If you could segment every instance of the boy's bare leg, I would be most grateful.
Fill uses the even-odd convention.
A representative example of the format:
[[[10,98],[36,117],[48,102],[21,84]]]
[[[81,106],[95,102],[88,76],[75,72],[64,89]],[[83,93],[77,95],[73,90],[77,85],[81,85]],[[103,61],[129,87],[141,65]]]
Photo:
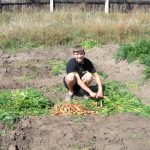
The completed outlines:
[[[75,73],[71,73],[67,74],[67,76],[65,78],[66,83],[68,87],[68,93],[65,98],[68,102],[72,97],[74,94],[73,86],[75,85],[76,81]]]
[[[89,72],[88,72],[85,74],[84,75],[81,79],[87,86],[89,86],[93,79],[92,74]]]
[[[85,74],[84,75],[81,79],[85,84],[89,87],[89,86],[91,83],[93,79],[92,74],[89,72],[88,72]],[[80,92],[86,100],[87,99],[90,97],[88,97],[86,92],[82,89],[81,88]]]

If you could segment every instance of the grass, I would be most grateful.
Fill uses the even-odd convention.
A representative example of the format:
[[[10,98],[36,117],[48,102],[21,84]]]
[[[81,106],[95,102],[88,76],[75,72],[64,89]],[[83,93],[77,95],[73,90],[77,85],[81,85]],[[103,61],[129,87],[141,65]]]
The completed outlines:
[[[142,103],[136,96],[129,92],[128,91],[125,85],[115,81],[106,80],[105,83],[105,89],[104,94],[106,97],[103,101],[103,107],[101,107],[101,103],[100,101],[92,100],[93,99],[79,101],[75,100],[71,102],[74,103],[79,103],[85,107],[86,109],[95,111],[100,114],[109,115],[111,115],[121,113],[132,113],[141,116],[150,117],[150,106],[147,106]]]
[[[57,75],[61,74],[65,72],[66,64],[66,60],[56,59],[50,59],[45,61],[40,62],[40,66],[38,63],[37,65],[37,62],[32,60],[18,64],[15,65],[15,66],[18,71],[20,75],[18,79],[20,81],[26,81],[31,79],[36,78],[39,76],[41,76],[41,74],[45,74],[45,70],[48,77],[49,77],[53,75]],[[26,68],[27,69],[22,69],[22,67]],[[40,70],[44,69],[43,70],[43,71]]]
[[[149,40],[141,39],[143,40],[139,40],[135,42],[127,44],[122,44],[120,48],[117,50],[116,57],[116,61],[118,61],[122,60],[127,59],[128,62],[130,63],[136,61],[137,61],[145,66],[144,73],[146,79],[150,79],[150,40]]]
[[[38,91],[32,88],[26,88],[26,89],[8,90],[1,90],[0,93],[0,120],[6,123],[7,124],[12,123],[21,117],[31,115],[41,115],[45,114],[46,115],[50,114],[50,109],[52,105],[51,101],[46,98]]]
[[[105,101],[104,99],[104,108],[99,111],[101,113],[107,114],[107,115],[119,113],[132,113],[143,116],[150,116],[150,106],[147,106],[142,103],[136,96],[128,91],[125,85],[119,82],[115,81],[106,80],[105,85],[106,88],[105,89],[104,95],[108,96],[107,97]]]
[[[149,26],[150,22],[150,15],[147,13],[134,12],[125,14],[115,13],[107,14],[96,12],[88,13],[90,12],[70,11],[56,11],[53,13],[42,11],[38,11],[12,12],[4,12],[0,13],[0,48],[6,52],[16,52],[16,50],[25,48],[46,47],[50,47],[56,45],[69,45],[80,44],[86,48],[91,48],[94,46],[102,46],[100,45],[114,42],[125,43],[134,42],[131,44],[123,44],[117,53],[116,58],[117,60],[126,59],[130,62],[136,60],[145,65],[145,72],[146,78],[150,78],[150,50],[150,44],[149,40],[142,40],[138,41],[139,38],[144,39],[150,39],[150,30]],[[12,91],[8,90],[4,90],[0,91],[0,120],[7,122],[17,120],[17,119],[26,115],[35,115],[50,114],[51,102],[34,89],[30,88],[28,89],[16,90]],[[96,111],[103,114],[109,115],[117,113],[132,113],[144,116],[150,116],[150,107],[143,104],[132,94],[125,90],[125,86],[117,82],[105,79],[105,94],[107,97],[104,102],[104,108],[99,108],[100,102],[95,103],[95,101],[91,100],[81,102],[87,109]],[[52,71],[55,76],[62,73],[66,65],[65,61],[61,63],[53,60],[48,63],[52,66]],[[58,89],[61,93],[65,91],[62,87]]]
[[[28,74],[23,74],[25,75],[20,76],[18,80],[21,81],[26,81],[34,78],[36,77],[32,75],[32,76]]]
[[[74,99],[71,103],[79,103],[83,106],[88,110],[92,110],[98,112],[96,113],[107,115],[111,115],[119,113],[131,113],[142,116],[150,117],[150,106],[147,106],[140,101],[142,100],[139,99],[133,94],[128,91],[128,85],[122,84],[121,82],[109,80],[107,79],[106,75],[103,75],[104,81],[104,94],[106,97],[103,102],[103,107],[101,107],[101,102],[96,100],[91,99],[87,100],[82,100],[81,101],[82,97],[78,99]],[[57,89],[57,87],[54,89],[53,90],[58,92],[58,90],[60,94],[63,94],[65,92],[67,92],[64,86],[59,86]],[[64,102],[62,101],[61,101],[60,104]]]
[[[4,122],[5,123],[10,127],[20,118],[26,116],[31,116],[47,115],[51,115],[51,109],[52,105],[51,101],[46,98],[38,91],[33,88],[25,88],[27,89],[7,90],[1,90],[0,93],[0,121]],[[72,100],[71,103],[76,103],[80,104],[86,108],[88,110],[93,110],[100,114],[109,115],[111,115],[119,113],[131,113],[142,116],[149,117],[150,117],[150,106],[148,106],[144,105],[141,101],[132,94],[127,91],[126,85],[120,83],[120,82],[108,80],[109,79],[105,79],[104,85],[105,85],[104,95],[106,96],[105,100],[103,102],[103,107],[101,107],[101,102],[96,100],[88,99],[90,100]],[[60,86],[55,89],[56,90],[52,89],[53,90],[59,92],[59,94],[66,92],[66,89],[62,86]],[[76,117],[75,120],[78,121],[82,120],[82,116],[81,118]],[[59,103],[63,103],[62,99]]]
[[[57,59],[54,60],[52,59],[48,61],[48,65],[50,65],[51,69],[53,75],[57,75],[61,74],[65,71],[67,62],[63,60],[55,60]]]
[[[16,12],[2,12],[0,15],[0,21],[1,19],[0,26],[1,26],[0,31],[0,48],[7,52],[13,52],[18,49],[40,47],[49,47],[55,45],[68,45],[81,44],[86,47],[90,47],[108,43],[117,42],[125,42],[134,41],[140,38],[150,38],[150,31],[149,27],[150,21],[150,17],[148,13],[135,12],[124,14],[118,13],[114,13],[106,14],[98,12],[85,12],[70,10],[72,11],[55,11],[54,13],[50,13],[45,11],[40,11],[32,10],[34,11],[30,11]]]
[[[102,46],[99,42],[92,40],[89,40],[81,42],[81,46],[85,48],[86,49],[92,48],[96,46],[97,47],[101,47]]]

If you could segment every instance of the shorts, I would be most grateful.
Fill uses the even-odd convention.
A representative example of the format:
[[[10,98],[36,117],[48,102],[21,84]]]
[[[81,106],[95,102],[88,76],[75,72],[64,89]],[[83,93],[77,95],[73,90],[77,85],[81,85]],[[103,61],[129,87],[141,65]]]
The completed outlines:
[[[73,88],[74,91],[76,95],[77,92],[78,93],[81,88],[76,82]],[[64,85],[68,90],[67,82],[66,84],[65,78],[64,76],[63,81]]]

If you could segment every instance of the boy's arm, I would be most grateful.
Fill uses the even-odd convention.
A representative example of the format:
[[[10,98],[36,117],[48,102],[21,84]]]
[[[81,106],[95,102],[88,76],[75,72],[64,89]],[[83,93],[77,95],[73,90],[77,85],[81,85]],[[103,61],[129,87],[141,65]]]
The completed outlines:
[[[94,74],[93,74],[98,85],[98,91],[96,97],[97,98],[103,98],[103,93],[102,86],[102,82],[100,78],[100,77],[96,71]]]
[[[85,85],[83,81],[81,80],[78,73],[75,73],[75,77],[76,75],[78,85],[84,90],[89,93],[89,94],[92,98],[96,97],[96,93],[92,91],[89,87]]]

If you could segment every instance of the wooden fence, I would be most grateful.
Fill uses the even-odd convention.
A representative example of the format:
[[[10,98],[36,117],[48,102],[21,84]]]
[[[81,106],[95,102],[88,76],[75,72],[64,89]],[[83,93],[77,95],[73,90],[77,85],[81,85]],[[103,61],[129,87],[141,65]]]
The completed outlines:
[[[54,9],[57,10],[74,8],[78,8],[84,11],[86,10],[89,11],[97,11],[104,12],[105,2],[105,0],[54,0]],[[145,12],[150,12],[150,0],[145,1],[141,0],[110,0],[109,8],[110,12],[126,12],[135,10],[139,10]],[[42,9],[49,10],[49,1],[47,2],[25,2],[21,3],[21,2],[16,3],[6,2],[5,3],[0,1],[0,12],[5,11],[21,10],[21,11],[27,8]]]

